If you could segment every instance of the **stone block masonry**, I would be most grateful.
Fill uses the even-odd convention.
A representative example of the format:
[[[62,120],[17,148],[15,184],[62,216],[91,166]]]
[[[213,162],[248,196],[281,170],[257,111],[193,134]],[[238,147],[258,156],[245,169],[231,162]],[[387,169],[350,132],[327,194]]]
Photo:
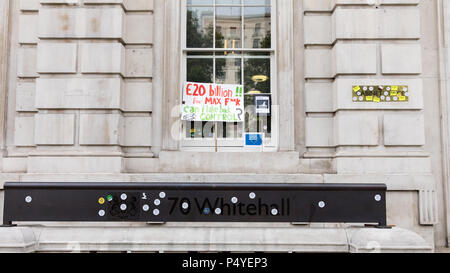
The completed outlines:
[[[23,155],[21,151],[26,150],[35,157],[49,163],[59,161],[58,156],[73,157],[74,161],[81,161],[71,166],[81,165],[86,166],[85,162],[95,160],[88,157],[97,157],[101,160],[111,156],[121,162],[130,151],[135,155],[151,157],[152,133],[153,34],[153,0],[100,0],[69,1],[31,0],[21,0],[12,7],[19,18],[17,41],[17,70],[14,121],[14,148],[11,148],[10,155],[23,161],[29,171],[47,171],[47,167]],[[108,170],[114,172],[121,172],[123,163],[113,165]],[[83,171],[93,172],[96,165],[93,164]],[[78,171],[67,166],[66,171]]]

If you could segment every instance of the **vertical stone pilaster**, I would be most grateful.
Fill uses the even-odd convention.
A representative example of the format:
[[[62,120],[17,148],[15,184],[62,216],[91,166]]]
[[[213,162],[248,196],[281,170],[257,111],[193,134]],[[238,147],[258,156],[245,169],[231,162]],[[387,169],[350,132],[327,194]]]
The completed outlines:
[[[8,58],[8,48],[9,22],[9,0],[5,0],[0,2],[0,150],[0,162],[3,154],[5,144],[6,110],[7,84]],[[0,172],[2,169],[0,167]]]
[[[165,9],[164,28],[165,36],[164,69],[164,96],[163,125],[164,125],[163,150],[174,151],[179,149],[180,144],[177,139],[179,132],[179,115],[175,108],[181,104],[178,90],[181,90],[180,74],[181,48],[181,20],[182,16],[181,11],[181,1],[170,0],[165,2]]]
[[[283,107],[279,107],[279,147],[280,151],[291,151],[295,150],[295,140],[294,131],[295,133],[294,100],[294,43],[294,2],[291,0],[283,0],[281,1],[276,1],[277,5],[277,57],[278,87],[278,105]]]
[[[450,97],[448,94],[450,78],[448,71],[450,63],[449,47],[450,37],[450,32],[449,28],[450,24],[450,2],[443,0],[438,0],[437,5],[438,16],[437,19],[439,40],[440,80],[440,95],[441,103],[440,107],[441,117],[442,152],[442,165],[443,173],[442,171],[444,196],[444,208],[443,208],[446,218],[447,245],[450,241],[450,158],[450,119],[449,115],[450,103]]]
[[[165,28],[158,24],[154,24],[154,41],[156,41],[154,44],[154,59],[153,98],[153,141],[152,152],[157,158],[162,149],[163,133],[163,102],[164,104],[163,96],[165,83],[164,78],[164,66],[165,32]],[[165,0],[154,0],[154,18],[155,22],[164,22],[165,18]]]

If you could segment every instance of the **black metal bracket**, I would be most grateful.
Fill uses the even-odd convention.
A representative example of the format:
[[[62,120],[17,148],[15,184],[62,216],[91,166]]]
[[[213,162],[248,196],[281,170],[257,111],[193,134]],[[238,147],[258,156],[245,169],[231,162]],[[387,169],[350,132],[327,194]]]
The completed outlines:
[[[174,183],[5,183],[4,225],[9,226],[14,222],[143,222],[151,223],[182,222],[273,222],[296,223],[351,223],[374,224],[379,228],[386,228],[386,185],[382,184],[245,184],[234,183],[206,184]]]
[[[17,227],[17,225],[16,224],[12,224],[11,222],[7,223],[3,223],[3,225],[0,225],[0,228],[6,228],[13,227]]]

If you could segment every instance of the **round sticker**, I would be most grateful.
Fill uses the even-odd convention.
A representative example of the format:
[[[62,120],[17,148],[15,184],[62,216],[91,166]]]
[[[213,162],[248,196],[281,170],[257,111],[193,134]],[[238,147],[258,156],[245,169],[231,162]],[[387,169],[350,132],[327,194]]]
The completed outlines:
[[[324,208],[326,205],[324,201],[320,201],[318,204],[320,208]]]

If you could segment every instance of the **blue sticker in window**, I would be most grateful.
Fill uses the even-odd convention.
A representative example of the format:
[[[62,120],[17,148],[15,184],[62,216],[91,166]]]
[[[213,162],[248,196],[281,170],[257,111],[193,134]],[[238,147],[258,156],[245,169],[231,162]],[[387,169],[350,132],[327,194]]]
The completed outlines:
[[[245,142],[246,146],[262,146],[263,144],[263,134],[256,133],[252,133],[250,134],[246,134],[246,140]]]

